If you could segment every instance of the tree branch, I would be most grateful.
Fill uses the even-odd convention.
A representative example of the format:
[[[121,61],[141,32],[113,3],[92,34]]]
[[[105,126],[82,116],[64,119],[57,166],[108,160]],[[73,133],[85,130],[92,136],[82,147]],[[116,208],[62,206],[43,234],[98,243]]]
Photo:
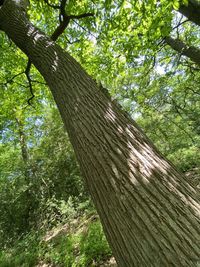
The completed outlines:
[[[84,14],[76,15],[70,15],[69,18],[72,19],[76,19],[85,18],[90,16],[94,16],[94,14],[92,13],[82,13]]]
[[[48,0],[44,0],[45,3],[52,8],[56,9],[60,9],[60,7],[61,6],[57,5],[50,4]]]
[[[189,0],[188,3],[188,5],[182,5],[180,6],[178,11],[186,17],[191,21],[200,26],[200,3],[195,0]]]
[[[68,25],[69,25],[70,19],[71,18],[67,17],[62,19],[64,20],[59,22],[61,23],[60,24],[55,30],[51,36],[51,39],[54,41],[56,41],[60,35],[64,32]]]
[[[30,75],[31,63],[30,59],[29,58],[25,72],[25,74],[27,78],[30,90],[31,96],[28,100],[28,104],[31,105],[31,101],[35,96],[33,92],[32,83]]]
[[[54,9],[58,9],[60,10],[59,19],[60,24],[59,25],[55,30],[51,36],[52,41],[56,41],[60,35],[64,32],[67,27],[68,26],[71,19],[80,19],[95,15],[92,13],[85,13],[78,15],[67,15],[65,9],[67,0],[61,0],[61,4],[60,5],[56,5],[50,4],[48,0],[44,0],[45,3],[49,6]],[[32,85],[32,81],[30,77],[31,62],[29,58],[25,72],[29,85],[31,96],[28,100],[28,104],[31,105],[31,101],[34,97],[34,95]]]
[[[174,30],[178,28],[180,26],[189,21],[189,19],[187,19],[183,21],[178,23],[175,27],[172,28],[172,30]]]
[[[183,55],[189,58],[195,63],[200,66],[200,49],[193,46],[187,46],[184,42],[179,39],[175,39],[169,36],[170,37],[165,37],[164,42],[165,40],[165,43],[172,47],[171,48],[180,53],[180,55]]]

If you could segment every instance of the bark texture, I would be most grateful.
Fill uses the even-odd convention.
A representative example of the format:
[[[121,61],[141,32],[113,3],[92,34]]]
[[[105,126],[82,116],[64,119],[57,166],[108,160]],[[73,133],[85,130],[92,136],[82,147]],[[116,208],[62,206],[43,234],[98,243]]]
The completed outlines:
[[[182,55],[183,55],[189,58],[195,63],[200,66],[200,49],[193,46],[187,46],[184,42],[179,39],[175,39],[171,37],[165,37],[165,43],[167,44],[173,49]]]
[[[147,267],[176,266],[195,267],[200,260],[200,204],[196,189],[187,183],[185,177],[178,173],[170,163],[166,161],[134,122],[124,115],[108,98],[91,78],[75,60],[29,22],[23,12],[15,6],[14,1],[8,0],[0,11],[0,26],[5,32],[30,59],[44,77],[52,92],[68,132],[84,177],[102,222],[107,237],[119,266],[124,267]]]

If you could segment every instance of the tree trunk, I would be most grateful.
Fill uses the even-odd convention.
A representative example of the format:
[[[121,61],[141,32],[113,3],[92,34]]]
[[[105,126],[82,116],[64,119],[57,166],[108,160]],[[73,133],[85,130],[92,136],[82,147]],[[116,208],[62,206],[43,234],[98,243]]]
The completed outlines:
[[[165,41],[166,45],[167,44],[173,49],[182,55],[183,55],[189,58],[195,63],[200,66],[200,49],[193,46],[187,46],[184,42],[179,39],[175,39],[171,37],[165,37],[164,41]]]
[[[187,46],[184,42],[179,39],[173,39],[173,38],[169,36],[165,38],[165,43],[169,45],[173,49],[179,53],[189,58],[195,63],[200,66],[200,49],[193,46]],[[187,5],[183,4],[181,4],[178,11],[183,15],[190,21],[200,26],[200,3],[199,3],[195,0],[188,0],[188,4]]]
[[[185,16],[191,21],[200,26],[200,3],[195,0],[189,0],[187,5],[182,5],[180,6],[178,11],[183,15]]]
[[[34,215],[33,214],[35,202],[34,191],[35,193],[36,189],[33,190],[33,186],[31,186],[32,182],[31,180],[35,179],[36,178],[33,170],[31,165],[29,161],[29,156],[27,144],[26,140],[26,136],[24,130],[24,125],[22,120],[19,115],[19,117],[15,117],[18,130],[19,138],[19,143],[21,150],[22,159],[24,164],[23,169],[24,171],[24,175],[25,183],[27,187],[25,191],[23,192],[25,200],[26,200],[25,203],[23,211],[23,215],[21,218],[23,221],[23,230],[26,229],[30,229],[31,225],[30,223],[31,219]],[[36,185],[36,183],[34,180],[34,185]]]
[[[25,166],[27,165],[28,161],[28,150],[26,142],[26,137],[24,131],[24,127],[22,122],[21,119],[16,117],[16,122],[18,130],[19,138],[19,143],[20,145],[22,158]]]
[[[82,172],[102,222],[106,235],[119,266],[124,267],[140,266],[145,267],[177,266],[194,267],[200,260],[200,205],[196,189],[189,185],[183,175],[179,174],[169,162],[165,160],[135,123],[123,114],[108,98],[91,78],[74,59],[40,31],[30,24],[25,15],[12,1],[7,0],[6,4],[0,9],[0,27],[30,59],[43,76],[51,90],[65,124]]]

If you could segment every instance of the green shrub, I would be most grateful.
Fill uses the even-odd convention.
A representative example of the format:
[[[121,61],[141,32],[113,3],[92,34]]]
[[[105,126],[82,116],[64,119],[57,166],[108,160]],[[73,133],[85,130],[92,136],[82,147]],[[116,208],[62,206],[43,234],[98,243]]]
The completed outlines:
[[[33,251],[29,252],[24,252],[18,255],[16,255],[5,253],[2,255],[1,253],[0,260],[0,266],[3,267],[34,267],[38,261],[37,253],[36,255]]]
[[[185,171],[192,169],[192,168],[200,166],[200,157],[199,148],[193,146],[189,148],[183,148],[178,150],[174,153],[168,156],[168,157],[180,170]]]
[[[106,239],[101,225],[99,221],[96,222],[93,222],[89,227],[87,233],[83,235],[80,241],[80,255],[81,253],[80,262],[80,266],[87,266],[92,263],[92,261],[98,262],[99,261],[105,258],[111,257],[111,253],[112,254]]]
[[[96,263],[108,258],[112,254],[105,237],[100,223],[95,215],[92,216],[86,216],[76,221],[73,226],[73,221],[71,221],[71,228],[69,222],[69,231],[60,231],[48,241],[40,234],[36,233],[31,233],[15,243],[12,249],[8,249],[4,251],[0,252],[0,267],[36,267],[38,262],[50,263],[54,266],[65,267],[81,267],[92,266],[93,261]],[[94,221],[94,218],[98,220]],[[57,229],[55,228],[55,234]]]
[[[21,240],[16,242],[12,249],[7,249],[6,251],[2,251],[0,254],[0,267],[31,267],[35,266],[38,261],[38,244],[39,244],[38,240],[38,235],[35,233],[30,233],[30,234],[26,236]]]

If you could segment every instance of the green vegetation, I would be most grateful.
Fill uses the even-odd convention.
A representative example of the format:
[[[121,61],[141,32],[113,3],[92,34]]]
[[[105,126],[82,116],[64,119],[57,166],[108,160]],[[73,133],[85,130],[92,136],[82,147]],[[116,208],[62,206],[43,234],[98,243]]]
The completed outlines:
[[[1,252],[0,259],[0,267],[15,267],[22,266],[26,267],[38,266],[43,263],[47,263],[51,266],[61,266],[73,267],[77,266],[81,267],[86,266],[98,266],[98,263],[109,258],[112,254],[104,235],[101,225],[97,217],[91,216],[88,221],[84,216],[81,220],[85,219],[87,222],[83,222],[75,220],[70,222],[72,224],[61,225],[44,234],[31,232],[21,240],[15,243],[12,249],[11,248]],[[95,221],[90,221],[95,219]]]
[[[27,58],[9,39],[4,33],[0,32],[1,65],[0,74],[0,235],[0,267],[36,267],[45,264],[49,266],[70,267],[96,266],[112,257],[112,252],[107,242],[87,188],[82,178],[74,152],[52,96],[49,92],[45,82],[35,67],[31,67],[31,88],[24,71],[27,65]],[[186,42],[188,47],[194,45],[198,48],[200,43],[198,26],[180,15],[182,5],[188,5],[188,1],[85,1],[67,1],[65,8],[67,14],[77,14],[92,13],[93,15],[78,19],[72,19],[63,34],[59,36],[57,43],[72,55],[97,82],[107,88],[113,102],[118,102],[122,107],[140,126],[162,153],[182,172],[188,174],[188,181],[199,189],[200,149],[200,78],[199,65],[183,53],[173,49],[164,41],[168,35]],[[50,35],[55,29],[59,20],[57,9],[50,7],[64,1],[56,1],[30,0],[29,16],[32,22]],[[35,95],[32,99],[32,89]]]

